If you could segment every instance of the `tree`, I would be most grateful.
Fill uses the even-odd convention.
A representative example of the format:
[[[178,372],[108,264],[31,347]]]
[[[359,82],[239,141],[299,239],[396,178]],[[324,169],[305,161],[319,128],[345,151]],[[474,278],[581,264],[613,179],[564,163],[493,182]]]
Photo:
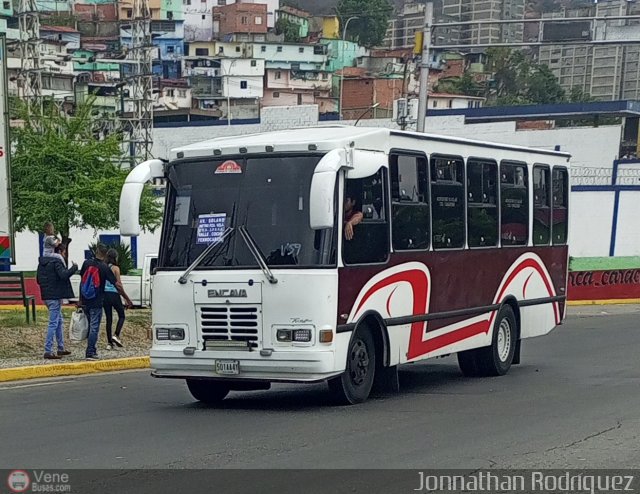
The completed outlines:
[[[590,102],[595,100],[590,94],[586,92],[581,88],[577,86],[573,86],[570,91],[567,98],[569,102],[575,103]]]
[[[499,47],[501,48],[491,48],[487,51],[488,59],[488,69],[493,75],[488,96],[492,97],[491,103],[498,105],[511,105],[557,103],[565,101],[566,97],[564,89],[560,85],[557,78],[546,65],[540,65],[528,59],[522,51]]]
[[[565,101],[565,91],[560,85],[558,80],[548,66],[544,65],[536,65],[532,70],[528,77],[526,95],[530,103],[538,104],[559,103]]]
[[[438,82],[436,89],[437,92],[452,94],[456,94],[472,96],[481,96],[484,94],[485,88],[475,80],[473,76],[468,73],[464,73],[462,76],[454,79]]]
[[[276,23],[275,28],[277,36],[278,35],[284,34],[284,41],[294,43],[300,42],[301,39],[300,34],[300,29],[298,25],[294,22],[289,19],[283,18],[285,17],[280,17]]]
[[[113,229],[118,226],[119,195],[128,172],[121,168],[121,136],[114,133],[102,138],[97,138],[103,127],[103,117],[94,106],[95,97],[89,97],[86,102],[77,106],[72,115],[66,115],[54,105],[46,105],[42,112],[27,108],[23,102],[17,101],[16,112],[22,121],[22,126],[12,129],[13,150],[12,165],[12,191],[16,231],[28,230],[36,232],[42,231],[45,221],[53,221],[64,241],[68,240],[71,228]],[[148,187],[143,194],[140,211],[142,227],[152,231],[159,225],[163,210]]]
[[[347,30],[347,39],[358,42],[361,45],[368,47],[378,46],[382,43],[387,30],[388,24],[393,8],[389,0],[340,0],[336,8],[337,14],[340,20],[340,23],[343,28],[350,17],[359,17],[350,21]]]

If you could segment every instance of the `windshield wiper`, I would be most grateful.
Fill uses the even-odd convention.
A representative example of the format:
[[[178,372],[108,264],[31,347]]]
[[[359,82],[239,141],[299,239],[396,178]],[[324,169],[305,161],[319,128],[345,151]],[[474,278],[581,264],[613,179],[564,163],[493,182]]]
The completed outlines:
[[[252,237],[244,225],[243,225],[238,228],[240,234],[252,255],[253,255],[259,266],[268,280],[271,284],[275,284],[279,281],[273,274],[268,265],[264,256]]]
[[[222,245],[228,236],[234,231],[234,227],[228,227],[223,233],[221,237],[216,241],[208,245],[205,249],[194,261],[180,277],[178,281],[181,284],[186,284],[188,276],[195,268],[199,266],[202,261],[207,257],[216,246]]]

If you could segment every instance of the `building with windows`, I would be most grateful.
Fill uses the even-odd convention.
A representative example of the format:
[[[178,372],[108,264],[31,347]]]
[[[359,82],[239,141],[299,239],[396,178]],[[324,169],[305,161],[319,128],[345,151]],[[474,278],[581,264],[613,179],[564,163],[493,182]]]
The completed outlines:
[[[257,59],[263,59],[265,63],[265,92],[262,106],[277,106],[318,104],[322,113],[334,113],[337,109],[337,105],[332,95],[332,74],[327,67],[327,47],[322,44],[270,43],[254,43],[253,48],[253,57]]]
[[[559,26],[557,34],[551,29],[545,32],[545,40],[550,42],[540,47],[538,54],[538,62],[548,66],[554,74],[565,91],[569,92],[575,88],[580,90],[598,100],[640,100],[640,44],[617,44],[597,45],[600,40],[636,40],[640,43],[640,24],[631,20],[614,20],[616,21],[599,22],[595,27],[589,22],[576,26],[575,38],[588,43],[580,45],[567,45],[567,24]],[[600,17],[634,15],[640,14],[640,3],[623,0],[605,0],[591,6],[578,9],[563,9],[546,15],[552,18],[566,19],[576,17],[595,16]]]
[[[282,21],[294,24],[298,29],[297,36],[299,40],[307,38],[310,33],[310,26],[311,14],[305,11],[286,5],[280,8],[277,12],[277,18],[276,22]]]
[[[436,17],[441,15],[454,21],[523,20],[525,11],[525,0],[442,0],[442,11],[435,13]],[[503,25],[493,24],[478,25],[474,24],[459,27],[459,39],[461,44],[473,45],[523,41],[523,24],[516,23]],[[448,43],[435,43],[439,45]]]
[[[235,3],[224,6],[213,8],[213,38],[225,41],[266,41],[266,35],[268,30],[267,21],[268,8],[266,4],[238,3]]]
[[[236,0],[182,0],[182,6],[185,24],[185,41],[191,42],[196,41],[211,41],[214,37],[214,25],[213,10],[217,7],[223,7],[237,3],[252,4],[252,3],[266,5],[266,25],[269,30],[275,27],[276,13],[280,6],[279,0],[258,0],[254,1],[246,0],[241,0],[237,2]]]
[[[264,96],[263,84],[265,73],[265,64],[264,60],[246,58],[225,58],[205,56],[189,56],[184,59],[184,75],[187,79],[191,88],[192,108],[199,110],[206,110],[221,118],[238,119],[255,118],[259,117],[259,102]]]

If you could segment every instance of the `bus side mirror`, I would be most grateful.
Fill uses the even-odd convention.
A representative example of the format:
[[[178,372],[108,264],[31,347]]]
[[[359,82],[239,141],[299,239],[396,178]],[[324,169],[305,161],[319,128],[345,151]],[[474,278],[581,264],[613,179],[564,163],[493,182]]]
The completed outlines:
[[[311,184],[309,212],[310,210],[310,227],[315,230],[329,229],[334,227],[335,217],[335,189],[337,174],[334,170],[325,172],[314,173]]]
[[[141,163],[134,168],[128,175],[126,179],[121,192],[119,208],[119,218],[120,234],[123,236],[138,236],[141,230],[139,219],[140,200],[146,183],[153,179],[164,177],[164,161],[157,159],[153,159]]]

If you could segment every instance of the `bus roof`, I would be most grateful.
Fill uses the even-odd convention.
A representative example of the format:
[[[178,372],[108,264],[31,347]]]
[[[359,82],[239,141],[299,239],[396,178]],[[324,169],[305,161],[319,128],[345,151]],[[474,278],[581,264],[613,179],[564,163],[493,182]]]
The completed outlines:
[[[382,128],[359,127],[335,125],[333,126],[311,127],[227,137],[220,137],[173,149],[171,153],[171,159],[192,158],[217,155],[264,152],[268,147],[273,152],[298,152],[311,150],[326,151],[341,147],[350,146],[360,149],[367,149],[387,152],[393,145],[394,138],[407,138],[422,141],[442,142],[476,147],[555,156],[566,159],[570,158],[570,153],[498,143],[441,135],[420,133]]]

